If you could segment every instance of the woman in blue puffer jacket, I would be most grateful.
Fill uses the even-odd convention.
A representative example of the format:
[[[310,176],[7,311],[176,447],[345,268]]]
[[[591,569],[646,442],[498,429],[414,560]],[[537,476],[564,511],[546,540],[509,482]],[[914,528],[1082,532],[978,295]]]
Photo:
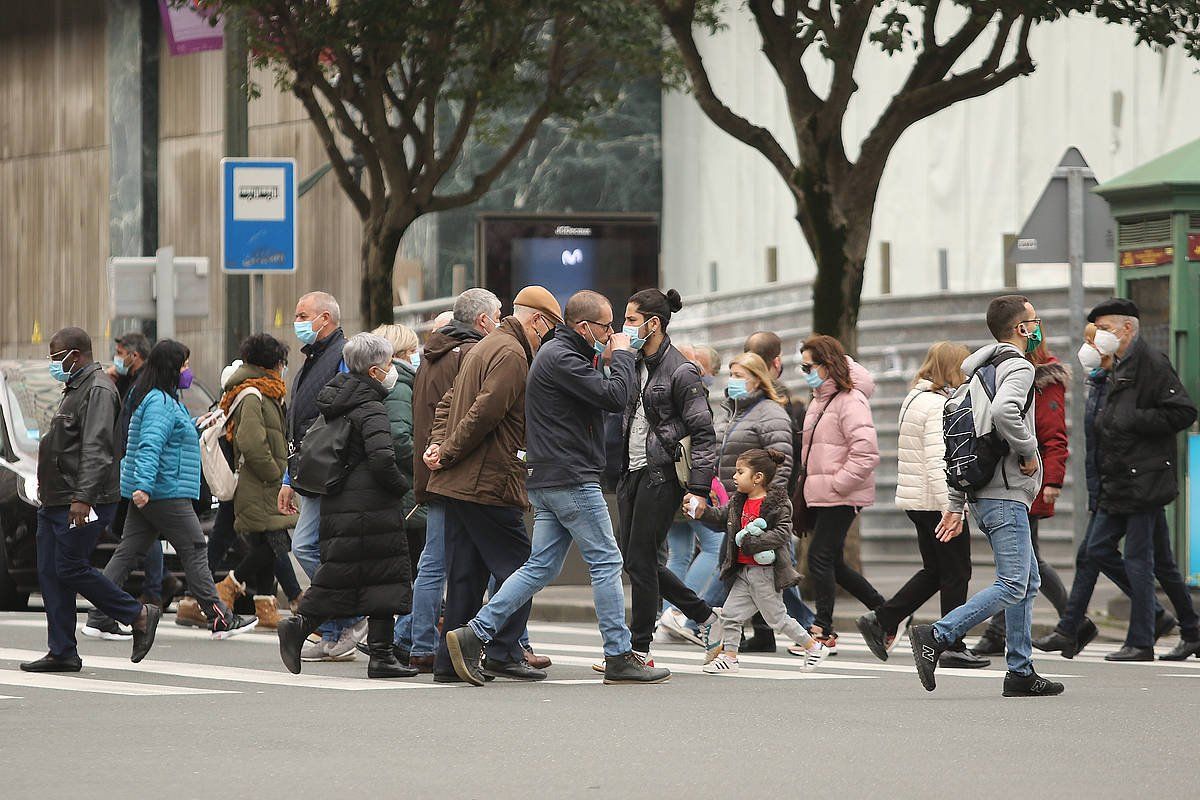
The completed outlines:
[[[189,594],[196,598],[211,625],[213,639],[224,639],[252,629],[258,621],[255,617],[241,618],[218,595],[207,559],[207,544],[193,505],[200,492],[201,465],[198,432],[192,419],[177,395],[180,387],[190,383],[189,349],[175,340],[162,340],[155,345],[137,382],[144,397],[132,416],[126,452],[121,464],[121,496],[131,500],[120,543],[104,571],[107,576],[120,586],[151,545],[163,536],[174,546],[185,572]],[[88,626],[111,633],[116,626],[97,612],[89,615]]]

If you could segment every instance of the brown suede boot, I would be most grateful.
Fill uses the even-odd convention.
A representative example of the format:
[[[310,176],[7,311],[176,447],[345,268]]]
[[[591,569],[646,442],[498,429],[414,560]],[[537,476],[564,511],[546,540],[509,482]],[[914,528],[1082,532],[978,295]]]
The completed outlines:
[[[260,628],[277,629],[280,618],[277,607],[276,598],[273,596],[262,596],[254,595],[255,613],[259,621],[258,626]]]
[[[210,628],[210,623],[203,613],[197,600],[189,595],[185,595],[178,601],[175,621],[176,625],[195,627],[206,629]]]
[[[220,601],[233,613],[235,603],[237,598],[245,594],[245,584],[238,581],[235,576],[233,570],[230,570],[224,579],[217,583],[215,588]]]

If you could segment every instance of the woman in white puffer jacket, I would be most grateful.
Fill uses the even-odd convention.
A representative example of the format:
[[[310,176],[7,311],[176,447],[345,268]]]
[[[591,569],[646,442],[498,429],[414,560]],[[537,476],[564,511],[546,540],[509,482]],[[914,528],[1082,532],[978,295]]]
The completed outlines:
[[[901,409],[899,425],[896,505],[905,511],[915,526],[923,566],[892,598],[873,611],[858,618],[860,631],[873,630],[890,648],[875,654],[885,661],[901,623],[939,591],[943,615],[966,602],[971,569],[969,536],[963,535],[943,544],[935,539],[935,529],[948,505],[945,467],[942,417],[946,400],[965,380],[960,366],[969,355],[968,349],[956,343],[940,342],[931,346]],[[960,640],[941,657],[941,666],[970,667],[988,666],[989,661],[971,654]]]

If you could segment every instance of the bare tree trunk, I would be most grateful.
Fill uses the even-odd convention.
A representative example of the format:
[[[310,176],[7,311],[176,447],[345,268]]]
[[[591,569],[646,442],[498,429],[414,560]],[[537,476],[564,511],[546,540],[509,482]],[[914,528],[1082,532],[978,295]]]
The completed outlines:
[[[397,229],[389,228],[381,222],[375,222],[369,219],[364,224],[361,250],[362,258],[362,277],[360,305],[364,328],[368,330],[382,324],[394,323],[394,305],[393,276],[395,260],[400,243],[407,226]]]

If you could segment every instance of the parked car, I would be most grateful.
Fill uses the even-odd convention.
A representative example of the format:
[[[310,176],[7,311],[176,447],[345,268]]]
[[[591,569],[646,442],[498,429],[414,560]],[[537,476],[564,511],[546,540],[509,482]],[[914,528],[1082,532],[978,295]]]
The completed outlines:
[[[0,360],[0,610],[25,610],[30,592],[38,591],[36,564],[36,512],[39,505],[36,474],[39,443],[59,404],[62,386],[49,376],[44,359],[29,360]],[[194,382],[190,388],[181,392],[181,399],[195,420],[215,404],[214,396],[199,382]],[[119,537],[106,529],[93,555],[93,564],[102,569],[111,556]],[[206,532],[218,506],[202,483],[202,496],[197,505]],[[164,543],[168,569],[183,582],[183,575],[178,558],[168,543]],[[138,570],[132,577],[135,589],[143,574]]]

